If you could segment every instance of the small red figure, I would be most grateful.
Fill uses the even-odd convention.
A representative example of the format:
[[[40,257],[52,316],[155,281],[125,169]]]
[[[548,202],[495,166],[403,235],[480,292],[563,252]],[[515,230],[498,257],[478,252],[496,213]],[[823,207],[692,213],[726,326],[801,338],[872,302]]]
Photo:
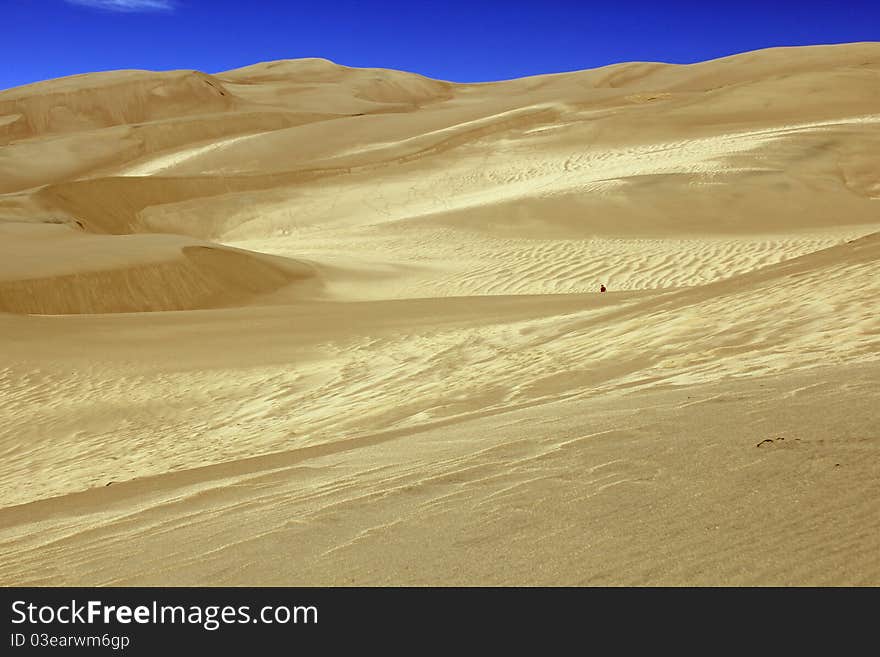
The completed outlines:
[[[603,283],[602,285],[601,283],[600,288],[600,292],[604,293],[606,290],[606,288]]]

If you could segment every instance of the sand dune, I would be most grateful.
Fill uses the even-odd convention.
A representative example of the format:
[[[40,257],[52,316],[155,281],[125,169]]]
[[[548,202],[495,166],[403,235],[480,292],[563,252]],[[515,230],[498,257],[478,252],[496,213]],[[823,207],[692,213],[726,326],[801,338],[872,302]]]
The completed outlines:
[[[320,59],[269,62],[221,73],[120,71],[46,81],[0,92],[0,527],[0,584],[417,585],[877,585],[880,581],[880,426],[876,415],[880,340],[880,168],[880,43],[764,50],[687,66],[635,62],[592,70],[481,84],[456,84],[398,71],[348,68]]]
[[[0,224],[0,237],[18,247],[0,265],[0,312],[53,315],[66,314],[187,310],[237,305],[282,288],[295,285],[301,293],[314,292],[321,284],[314,266],[290,259],[272,257],[169,235],[137,235],[115,236],[90,235],[59,225]]]

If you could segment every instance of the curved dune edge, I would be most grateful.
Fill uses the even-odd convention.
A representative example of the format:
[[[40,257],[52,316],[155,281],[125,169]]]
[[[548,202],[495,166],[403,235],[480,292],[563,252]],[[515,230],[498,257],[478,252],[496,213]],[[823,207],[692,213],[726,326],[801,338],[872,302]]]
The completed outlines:
[[[303,294],[311,293],[320,285],[314,269],[305,263],[281,258],[269,257],[229,248],[208,246],[184,246],[178,260],[100,271],[84,272],[36,279],[0,281],[0,312],[50,315],[143,312],[207,309],[244,305],[261,295],[273,292],[292,284],[301,285]]]

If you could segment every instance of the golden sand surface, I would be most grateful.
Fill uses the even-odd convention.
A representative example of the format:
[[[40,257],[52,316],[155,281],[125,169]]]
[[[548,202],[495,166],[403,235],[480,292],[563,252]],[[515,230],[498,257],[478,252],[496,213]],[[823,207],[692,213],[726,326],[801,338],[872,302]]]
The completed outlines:
[[[456,84],[393,70],[348,68],[320,59],[269,62],[222,73],[123,71],[77,75],[0,92],[0,585],[880,585],[880,43],[761,50],[693,65],[638,63],[482,84]]]

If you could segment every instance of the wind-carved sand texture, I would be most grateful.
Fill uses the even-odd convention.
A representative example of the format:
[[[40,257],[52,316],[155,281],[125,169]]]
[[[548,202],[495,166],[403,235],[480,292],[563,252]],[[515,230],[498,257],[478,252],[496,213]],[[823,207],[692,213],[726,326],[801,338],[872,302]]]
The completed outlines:
[[[14,585],[880,585],[880,312],[880,43],[757,51],[689,66],[639,63],[486,84],[454,84],[397,71],[348,68],[316,59],[266,63],[224,73],[119,71],[52,80],[0,92],[0,584]]]

